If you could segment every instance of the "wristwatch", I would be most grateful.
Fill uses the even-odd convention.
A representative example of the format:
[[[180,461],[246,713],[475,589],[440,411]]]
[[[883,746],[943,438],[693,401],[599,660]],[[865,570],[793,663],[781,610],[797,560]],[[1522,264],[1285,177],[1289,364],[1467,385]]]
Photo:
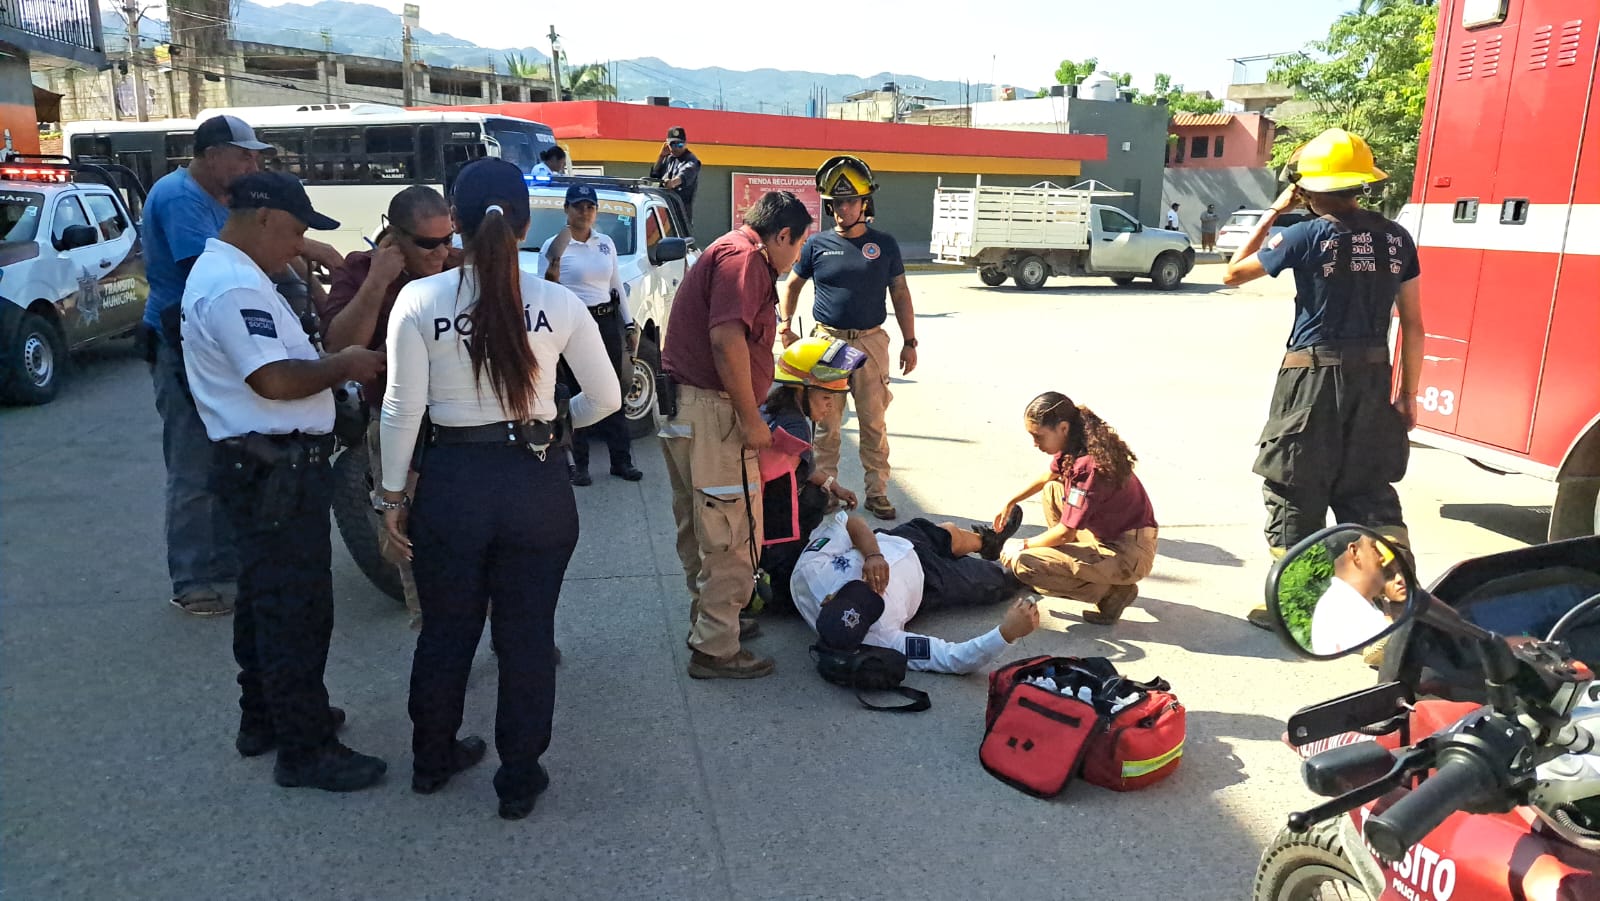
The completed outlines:
[[[391,501],[387,499],[378,491],[374,491],[371,496],[372,508],[379,512],[385,512],[403,509],[409,507],[411,502],[409,495],[403,495],[399,501]]]
[[[904,346],[908,348],[915,349],[917,348],[919,343],[917,339],[913,338],[903,342]]]

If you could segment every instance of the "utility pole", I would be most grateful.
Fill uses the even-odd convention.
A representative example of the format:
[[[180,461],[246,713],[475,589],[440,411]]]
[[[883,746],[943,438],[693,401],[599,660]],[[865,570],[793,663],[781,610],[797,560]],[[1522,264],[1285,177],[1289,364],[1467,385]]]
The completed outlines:
[[[137,5],[137,0],[126,0],[124,8],[128,34],[127,53],[127,65],[133,77],[133,92],[135,96],[135,108],[138,122],[148,122],[148,107],[142,68],[140,67],[139,50],[139,20],[143,16]]]
[[[407,3],[403,8],[402,67],[402,88],[403,96],[402,105],[409,108],[415,105],[413,50],[412,43],[412,31],[419,25],[420,17],[419,5]]]
[[[320,32],[324,47],[323,69],[324,73],[324,96],[325,102],[331,103],[332,99],[331,83],[332,69],[337,65],[332,59],[332,34],[328,28],[322,28]]]
[[[561,50],[560,37],[552,23],[548,36],[551,48],[550,65],[552,88],[552,99],[557,102],[562,101],[562,95],[560,71],[560,62]]]

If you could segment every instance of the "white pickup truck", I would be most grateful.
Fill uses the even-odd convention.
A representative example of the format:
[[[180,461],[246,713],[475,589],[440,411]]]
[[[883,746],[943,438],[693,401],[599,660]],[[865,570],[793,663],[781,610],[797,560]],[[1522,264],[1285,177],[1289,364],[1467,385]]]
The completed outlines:
[[[1091,181],[1065,189],[1047,182],[1026,188],[985,186],[980,181],[975,187],[938,187],[935,192],[931,247],[936,262],[976,267],[984,284],[995,287],[1012,277],[1020,288],[1033,291],[1043,286],[1050,275],[1107,276],[1121,286],[1148,276],[1159,290],[1174,290],[1194,267],[1195,251],[1182,232],[1148,229],[1118,208],[1092,202],[1096,197],[1131,196]]]

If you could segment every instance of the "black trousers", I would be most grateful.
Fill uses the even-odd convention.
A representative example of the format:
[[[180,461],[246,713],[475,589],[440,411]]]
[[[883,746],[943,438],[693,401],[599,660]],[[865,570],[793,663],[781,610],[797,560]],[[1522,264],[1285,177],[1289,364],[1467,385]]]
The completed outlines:
[[[590,437],[599,437],[607,444],[611,466],[616,467],[631,464],[631,440],[625,415],[621,409],[592,426],[575,430],[572,443],[573,462],[580,468],[587,469],[590,461]],[[596,318],[608,356],[612,360],[624,398],[632,377],[631,367],[626,351],[625,326],[619,313],[614,312]],[[558,370],[559,376],[575,395],[582,389],[563,360]]]
[[[277,736],[281,756],[306,756],[331,740],[334,732],[324,676],[334,618],[329,517],[333,480],[327,459],[270,466],[218,444],[213,483],[234,531],[239,564],[238,591],[233,619],[235,659],[239,667],[241,724],[252,729],[269,725]]]
[[[537,788],[538,760],[549,746],[555,693],[554,618],[562,580],[579,535],[576,504],[564,462],[557,453],[542,460],[520,446],[477,444],[429,447],[425,451],[409,531],[414,550],[413,570],[423,616],[411,673],[409,711],[413,724],[414,772],[423,776],[448,775],[462,718],[467,681],[488,609],[499,672],[495,742],[502,765],[494,783],[501,798],[525,798]]]
[[[944,528],[924,518],[916,518],[881,533],[902,538],[911,543],[924,572],[924,588],[920,612],[956,606],[987,605],[1007,600],[1024,587],[1007,569],[997,563],[972,556],[957,556],[953,554],[950,535]]]
[[[1337,521],[1377,527],[1404,527],[1400,502],[1393,484],[1404,477],[1409,457],[1409,441],[1404,420],[1391,403],[1391,370],[1386,363],[1348,363],[1279,370],[1267,422],[1261,434],[1254,472],[1263,478],[1267,517],[1265,533],[1270,547],[1288,549],[1325,526],[1330,507]]]

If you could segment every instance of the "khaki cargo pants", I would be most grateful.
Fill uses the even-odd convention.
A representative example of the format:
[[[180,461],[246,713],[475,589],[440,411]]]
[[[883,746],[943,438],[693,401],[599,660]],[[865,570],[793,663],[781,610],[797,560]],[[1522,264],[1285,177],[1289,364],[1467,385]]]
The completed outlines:
[[[866,353],[866,362],[850,378],[850,389],[858,422],[860,459],[865,473],[865,493],[867,497],[886,496],[890,475],[889,451],[885,413],[893,398],[889,385],[891,372],[890,335],[882,327],[861,331],[835,329],[818,324],[813,332],[814,336],[837,338]],[[844,407],[842,403],[835,406],[829,419],[815,423],[815,460],[818,470],[827,476],[837,477],[841,450],[841,435]]]
[[[690,598],[691,646],[700,653],[719,659],[739,653],[739,614],[749,603],[753,588],[752,537],[762,535],[761,486],[757,454],[744,448],[741,430],[731,401],[723,393],[679,385],[679,415],[666,421],[659,432],[672,490],[677,549]]]
[[[380,553],[386,561],[394,564],[399,572],[406,608],[410,616],[410,624],[413,629],[420,629],[421,615],[420,604],[410,562],[390,541],[380,519],[378,527],[378,540]],[[383,479],[380,437],[381,433],[379,417],[373,416],[367,431],[367,449],[370,473],[374,487],[381,487]],[[413,473],[408,480],[408,492],[415,493],[416,477]]]
[[[1078,530],[1076,541],[1054,547],[1027,549],[1019,554],[1013,569],[1014,575],[1031,589],[1042,594],[1098,604],[1114,586],[1135,585],[1151,572],[1157,551],[1158,528],[1131,530],[1104,542],[1085,530]],[[1065,488],[1059,480],[1053,480],[1045,486],[1042,502],[1047,525],[1052,527],[1060,523]]]

